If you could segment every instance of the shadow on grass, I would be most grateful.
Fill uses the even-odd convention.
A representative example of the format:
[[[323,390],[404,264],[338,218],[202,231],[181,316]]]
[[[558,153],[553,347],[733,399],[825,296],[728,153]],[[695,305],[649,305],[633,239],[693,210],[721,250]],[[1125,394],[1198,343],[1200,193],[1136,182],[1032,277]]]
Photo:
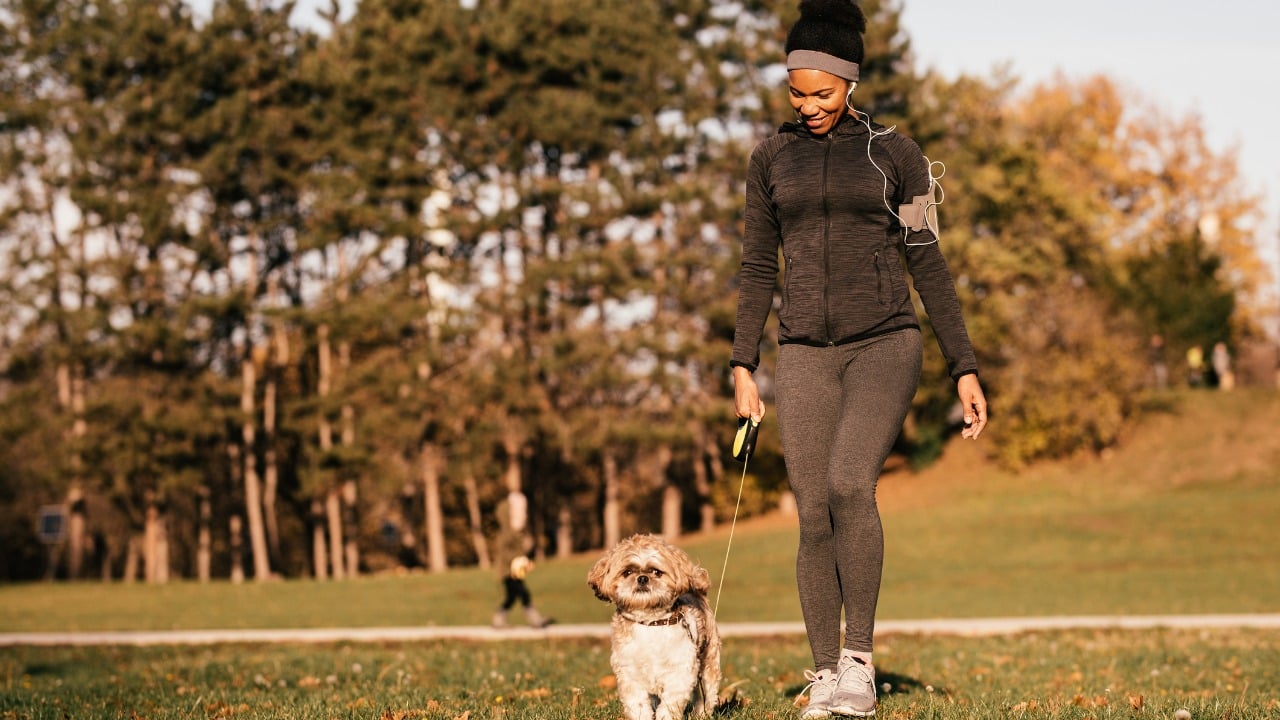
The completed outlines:
[[[877,693],[882,696],[891,695],[905,694],[917,691],[925,691],[926,685],[914,677],[891,672],[876,672]],[[934,688],[935,692],[946,692],[941,688]],[[888,691],[884,688],[888,685]]]
[[[918,691],[927,691],[926,685],[914,677],[898,673],[876,670],[876,691],[879,696],[906,694]],[[795,698],[807,689],[808,684],[790,686],[784,691],[787,697]],[[931,692],[946,693],[946,688],[934,687]]]
[[[69,661],[64,663],[36,663],[26,666],[23,670],[23,675],[34,677],[44,676],[57,677],[69,677],[72,665]]]

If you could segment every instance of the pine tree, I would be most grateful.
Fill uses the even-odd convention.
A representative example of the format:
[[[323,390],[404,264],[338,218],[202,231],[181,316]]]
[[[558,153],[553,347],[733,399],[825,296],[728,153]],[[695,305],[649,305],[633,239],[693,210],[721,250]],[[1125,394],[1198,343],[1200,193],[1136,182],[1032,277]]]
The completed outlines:
[[[223,278],[238,288],[236,295],[228,294],[215,323],[228,329],[229,342],[221,345],[217,362],[227,369],[236,368],[241,379],[239,436],[242,452],[243,511],[247,522],[255,579],[264,580],[271,576],[259,459],[258,407],[259,377],[268,357],[265,347],[268,279],[275,278],[286,297],[299,303],[307,289],[299,261],[307,248],[297,229],[303,225],[307,171],[315,165],[318,146],[306,117],[313,101],[313,90],[303,81],[299,68],[316,43],[315,37],[287,25],[288,8],[252,7],[242,0],[229,0],[213,4],[210,21],[199,29],[202,54],[188,82],[199,91],[200,104],[189,118],[184,134],[206,204],[202,216],[205,234],[223,266]]]

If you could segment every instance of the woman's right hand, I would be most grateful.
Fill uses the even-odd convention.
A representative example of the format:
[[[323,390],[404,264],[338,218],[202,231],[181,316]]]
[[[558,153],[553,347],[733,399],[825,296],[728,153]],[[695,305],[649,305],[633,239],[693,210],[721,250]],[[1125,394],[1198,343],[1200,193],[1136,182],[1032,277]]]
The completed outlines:
[[[750,369],[736,365],[733,370],[735,401],[735,412],[738,418],[750,418],[758,423],[763,419],[765,412],[765,407],[759,396],[758,388]]]

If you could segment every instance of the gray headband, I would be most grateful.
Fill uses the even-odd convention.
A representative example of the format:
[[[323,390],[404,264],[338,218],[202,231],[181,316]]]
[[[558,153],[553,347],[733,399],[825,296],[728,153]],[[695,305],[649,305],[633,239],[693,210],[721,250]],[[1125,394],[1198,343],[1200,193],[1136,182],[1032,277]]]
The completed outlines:
[[[859,64],[819,51],[809,50],[793,50],[787,56],[787,71],[798,69],[813,69],[827,72],[849,81],[857,81],[859,77]]]

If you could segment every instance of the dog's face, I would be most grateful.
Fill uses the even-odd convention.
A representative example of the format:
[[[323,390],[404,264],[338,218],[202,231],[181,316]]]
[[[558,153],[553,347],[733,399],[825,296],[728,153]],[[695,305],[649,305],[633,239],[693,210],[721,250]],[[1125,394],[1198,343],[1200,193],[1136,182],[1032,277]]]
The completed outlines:
[[[587,582],[599,599],[610,602],[623,609],[670,608],[681,595],[692,592],[705,595],[710,589],[709,572],[695,564],[682,550],[653,535],[636,535],[621,542],[597,561],[588,575]]]

